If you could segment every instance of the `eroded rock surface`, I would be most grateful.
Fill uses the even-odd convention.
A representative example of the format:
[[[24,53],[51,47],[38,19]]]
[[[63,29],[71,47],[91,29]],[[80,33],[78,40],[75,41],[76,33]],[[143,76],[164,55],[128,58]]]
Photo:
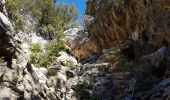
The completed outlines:
[[[11,99],[15,100],[18,99],[25,100],[23,99],[33,100],[48,99],[55,100],[59,100],[59,98],[54,91],[47,87],[46,82],[45,82],[41,80],[39,75],[41,74],[42,75],[44,73],[40,72],[38,73],[29,62],[29,58],[28,55],[23,52],[22,48],[20,48],[21,41],[17,40],[17,36],[15,37],[16,34],[15,33],[13,29],[12,25],[6,16],[2,13],[4,11],[1,11],[0,16],[0,60],[1,58],[0,67],[0,88],[1,90],[0,95],[0,99]]]
[[[60,55],[49,69],[43,68],[36,68],[29,62],[28,51],[24,51],[23,48],[28,49],[28,44],[23,44],[20,40],[21,36],[16,36],[22,34],[15,34],[12,25],[4,13],[0,13],[0,99],[22,100],[26,99],[31,100],[132,100],[136,99],[143,100],[157,100],[155,99],[163,100],[170,99],[170,90],[169,67],[168,60],[164,61],[164,58],[169,59],[168,51],[163,47],[152,53],[143,57],[139,56],[138,61],[131,59],[125,59],[119,46],[125,42],[127,40],[138,42],[142,44],[149,43],[160,46],[160,43],[164,40],[170,41],[169,38],[169,4],[170,2],[166,0],[163,1],[159,0],[154,1],[152,0],[137,0],[139,1],[131,0],[87,0],[86,22],[88,33],[83,29],[76,28],[66,31],[68,43],[68,45],[71,49],[72,53],[77,57],[78,62],[82,62],[82,64],[78,64],[74,57],[63,52],[60,52]],[[159,78],[157,75],[161,69],[166,67]],[[37,39],[44,41],[35,36],[33,40],[37,43]],[[135,50],[139,52],[142,48]],[[45,76],[49,74],[54,74],[51,76]],[[151,48],[151,45],[146,45]],[[127,49],[123,50],[127,52]]]
[[[142,41],[148,41],[153,44],[156,45],[160,46],[162,42],[165,38],[168,42],[170,41],[169,37],[170,29],[169,23],[170,12],[169,14],[170,2],[167,0],[163,0],[165,1],[159,0],[154,1],[152,0],[137,0],[139,1],[133,0],[87,0],[86,18],[87,22],[87,27],[91,40],[95,40],[94,41],[100,51],[101,50],[107,48],[111,48],[117,46],[119,46],[127,40]],[[144,37],[145,39],[142,38]]]
[[[79,28],[74,28],[76,29],[71,29],[66,31],[65,34],[66,32],[67,37],[66,37],[68,41],[68,45],[70,48],[72,52],[77,58],[78,62],[82,61],[80,60],[86,57],[91,53],[93,52],[97,52],[97,49],[95,43],[91,40],[89,39],[88,34],[88,33],[83,30],[85,29]]]

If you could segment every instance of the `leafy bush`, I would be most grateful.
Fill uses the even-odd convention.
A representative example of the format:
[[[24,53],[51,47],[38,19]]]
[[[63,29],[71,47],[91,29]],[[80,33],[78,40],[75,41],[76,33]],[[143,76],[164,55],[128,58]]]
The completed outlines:
[[[61,51],[65,51],[66,49],[65,41],[61,40],[60,40],[56,42],[51,42],[46,45],[45,48],[45,49],[48,54],[49,55],[55,57],[59,56],[59,52]]]
[[[30,48],[31,53],[30,57],[31,59],[31,63],[32,63],[38,67],[44,67],[48,68],[56,58],[57,57],[59,56],[59,52],[61,51],[65,51],[66,50],[65,43],[64,41],[60,40],[61,41],[56,41],[58,42],[54,41],[52,43],[52,41],[46,44],[44,48],[45,52],[43,51],[40,44],[39,43],[31,44],[29,50]]]
[[[89,85],[86,81],[82,82],[84,83],[78,84],[73,88],[74,90],[77,94],[81,100],[88,99],[89,99],[89,95],[87,89],[91,88],[90,87]]]
[[[69,6],[68,4],[56,4],[58,3],[54,0],[17,0],[6,0],[6,6],[8,14],[8,16],[13,23],[14,26],[16,31],[18,31],[22,29],[24,25],[24,20],[23,20],[24,15],[29,15],[33,18],[37,20],[38,20],[37,27],[37,29],[41,27],[46,27],[50,29],[50,32],[52,28],[55,33],[56,31],[56,35],[60,30],[63,30],[73,19],[74,21],[78,14],[78,11],[73,4]],[[46,33],[48,33],[47,31]]]
[[[29,48],[31,52],[30,59],[31,57],[31,63],[35,64],[36,65],[37,65],[41,62],[42,58],[42,52],[41,45],[38,43],[33,43],[35,44],[31,44]]]
[[[89,91],[92,87],[85,81],[83,82],[78,84],[74,87],[73,88],[73,89],[76,93],[78,96],[80,100],[103,100],[100,98],[102,97],[96,94],[95,96],[95,94],[91,95],[90,96]]]
[[[33,43],[35,44],[31,44],[29,48],[32,53],[37,53],[41,52],[41,47],[40,43]]]
[[[37,67],[43,67],[47,68],[51,65],[52,61],[51,57],[49,56],[45,53],[39,52],[41,53],[31,53],[30,57],[31,59],[31,63],[32,63]]]
[[[72,62],[68,61],[66,64],[66,66],[70,68],[70,69],[74,69],[75,66],[74,65]]]
[[[6,5],[8,16],[12,23],[14,27],[17,32],[23,28],[25,24],[24,21],[25,15],[29,15],[31,18],[37,20],[36,29],[37,30],[41,29],[42,32],[41,32],[36,31],[41,34],[39,35],[47,36],[48,38],[48,34],[52,33],[56,34],[57,38],[56,41],[49,41],[49,42],[45,47],[45,54],[42,50],[41,45],[37,43],[35,44],[31,44],[30,46],[31,56],[30,54],[31,62],[34,64],[38,67],[48,67],[54,60],[58,55],[59,57],[59,52],[62,51],[66,50],[65,45],[66,42],[61,39],[65,36],[64,31],[65,27],[66,27],[72,22],[75,20],[78,14],[78,10],[75,8],[74,4],[70,5],[66,4],[59,4],[55,1],[57,0],[6,0]]]
[[[14,26],[16,32],[17,30],[17,32],[22,29],[25,24],[24,25],[23,16],[20,14],[25,10],[23,9],[27,7],[29,7],[29,2],[26,7],[24,7],[25,5],[25,3],[23,2],[30,1],[31,3],[31,0],[25,0],[27,1],[23,0],[25,1],[21,0],[6,0],[6,7],[8,15],[9,18]]]
[[[56,75],[56,71],[55,70],[51,70],[49,69],[46,75],[49,77],[50,76],[55,76]]]

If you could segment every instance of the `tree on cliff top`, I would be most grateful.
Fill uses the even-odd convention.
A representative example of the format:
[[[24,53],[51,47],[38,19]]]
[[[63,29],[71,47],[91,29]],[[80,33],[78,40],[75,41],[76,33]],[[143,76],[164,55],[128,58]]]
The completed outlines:
[[[40,27],[45,27],[50,25],[51,26],[55,29],[56,33],[61,30],[69,24],[70,24],[70,22],[76,18],[78,14],[78,11],[72,3],[72,5],[64,4],[59,4],[58,5],[57,0],[7,0],[6,2],[6,6],[8,14],[8,16],[13,23],[13,26],[14,24],[16,30],[19,30],[23,28],[24,24],[23,20],[23,16],[28,14],[32,16],[31,17],[37,20],[38,20],[37,26]]]
[[[58,55],[60,51],[64,51],[66,49],[65,46],[65,41],[64,41],[61,39],[65,36],[64,33],[64,29],[74,20],[75,20],[78,15],[78,11],[72,3],[72,5],[64,4],[58,4],[56,0],[6,0],[6,5],[8,16],[12,23],[16,31],[23,29],[24,25],[24,19],[25,15],[28,15],[33,18],[31,19],[36,19],[36,28],[42,37],[44,36],[48,37],[48,34],[52,33],[56,33],[57,37],[57,40],[55,41],[49,41],[45,49],[46,53],[42,52],[40,44],[31,44],[30,46],[31,56],[30,54],[31,62],[31,63],[35,64],[38,67],[43,67],[41,66],[48,67]],[[40,31],[41,29],[41,33]]]

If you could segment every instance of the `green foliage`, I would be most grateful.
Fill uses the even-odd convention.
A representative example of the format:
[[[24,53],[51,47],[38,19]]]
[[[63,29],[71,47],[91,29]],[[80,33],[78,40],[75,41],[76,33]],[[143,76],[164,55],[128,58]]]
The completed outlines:
[[[74,89],[77,93],[81,93],[83,90],[88,88],[89,87],[88,83],[84,81],[82,84],[77,84],[77,85]]]
[[[6,1],[7,5],[7,11],[9,16],[7,16],[11,19],[9,20],[15,21],[16,26],[15,29],[17,31],[18,31],[22,28],[20,27],[23,27],[24,23],[23,25],[23,20],[21,15],[18,14],[21,12],[19,12],[21,8],[20,2],[21,3],[20,1],[10,0],[8,0]]]
[[[43,67],[41,66],[46,67],[51,64],[50,60],[48,56],[42,52],[42,49],[40,44],[38,43],[34,43],[36,44],[31,44],[29,50],[30,48],[31,53],[30,57],[31,59],[31,63],[35,64],[37,67]]]
[[[87,89],[89,88],[89,84],[85,81],[83,83],[79,84],[77,84],[77,87],[76,85],[74,89],[75,91],[78,95],[80,99],[85,99],[90,98],[88,96]]]
[[[65,51],[66,50],[65,41],[61,40],[56,42],[51,42],[47,44],[45,48],[48,54],[49,55],[55,57],[59,56],[59,52],[61,51]]]
[[[70,69],[74,69],[75,66],[74,65],[72,62],[68,61],[67,63],[66,61],[66,66],[70,68]]]
[[[90,88],[91,90],[91,86],[85,81],[83,82],[78,84],[73,88],[80,100],[102,100],[100,96],[98,95],[93,94],[93,95],[90,96],[89,93]]]
[[[30,48],[31,53],[30,57],[31,59],[31,63],[32,63],[38,67],[44,67],[48,68],[52,63],[53,61],[54,63],[55,58],[59,56],[59,52],[61,51],[65,51],[66,50],[65,43],[64,41],[60,40],[61,41],[49,42],[49,43],[45,45],[44,50],[46,51],[43,51],[40,44],[39,43],[31,44],[29,50]]]
[[[14,26],[17,31],[22,29],[24,25],[24,23],[23,16],[27,14],[31,16],[33,18],[37,20],[38,20],[37,26],[40,27],[46,27],[51,29],[52,28],[55,33],[56,31],[56,35],[61,30],[63,30],[73,19],[74,21],[78,14],[78,11],[72,3],[72,5],[64,4],[57,4],[57,1],[55,0],[33,0],[35,1],[29,0],[6,0],[6,6],[8,14],[8,16],[13,23]]]
[[[55,71],[57,70],[49,69],[48,70],[48,71],[46,75],[49,77],[50,76],[55,76],[57,72]]]
[[[41,52],[41,45],[38,43],[33,43],[35,44],[31,44],[29,48],[32,53],[37,53]]]
[[[44,36],[48,36],[49,32],[56,33],[57,37],[57,41],[49,42],[45,47],[45,54],[41,47],[41,45],[37,43],[35,44],[31,44],[30,46],[31,56],[30,54],[31,60],[31,62],[37,66],[38,67],[47,67],[51,65],[51,64],[57,56],[59,56],[58,52],[66,50],[65,46],[66,42],[61,39],[65,36],[64,31],[65,27],[66,27],[72,22],[75,20],[78,14],[78,10],[75,8],[74,4],[70,5],[66,4],[59,4],[58,5],[57,0],[6,0],[6,5],[8,16],[12,23],[14,27],[17,32],[23,28],[25,24],[24,21],[25,15],[29,15],[30,17],[34,19],[38,22],[36,26],[37,26],[36,30],[42,29],[41,35]],[[71,67],[71,64],[67,64],[70,65]]]

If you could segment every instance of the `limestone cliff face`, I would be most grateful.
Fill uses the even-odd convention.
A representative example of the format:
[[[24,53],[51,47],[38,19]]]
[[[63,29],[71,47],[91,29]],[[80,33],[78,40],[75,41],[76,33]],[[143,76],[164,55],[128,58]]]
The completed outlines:
[[[94,42],[93,40],[92,42],[92,40],[88,38],[88,33],[83,31],[85,30],[81,28],[74,28],[76,29],[71,29],[66,31],[65,34],[67,34],[67,37],[66,38],[68,42],[68,44],[67,44],[70,48],[72,52],[75,56],[76,57],[77,57],[78,62],[79,62],[90,54],[96,52],[97,52],[97,48]]]
[[[110,48],[116,46],[118,46],[123,43],[127,40],[134,40],[136,41],[141,39],[143,33],[144,35],[146,32],[150,43],[154,44],[159,46],[161,44],[162,40],[166,39],[169,43],[170,41],[170,19],[169,21],[170,15],[170,1],[168,0],[87,0],[86,18],[86,22],[87,28],[90,34],[90,38],[95,41],[96,44],[100,50],[104,48]]]
[[[46,83],[43,83],[41,82],[39,77],[37,75],[42,73],[37,73],[33,66],[29,63],[29,58],[27,54],[25,53],[24,52],[21,46],[22,41],[19,40],[18,35],[14,31],[11,23],[5,14],[4,9],[0,9],[0,99],[2,99],[2,100],[6,99],[19,100],[17,99],[23,100],[27,99],[28,100],[39,100],[44,99],[55,100],[59,100],[59,97],[53,92],[55,91],[49,88],[48,88]],[[2,0],[1,0],[0,4],[0,8],[4,8],[4,6],[3,6],[5,2]]]

